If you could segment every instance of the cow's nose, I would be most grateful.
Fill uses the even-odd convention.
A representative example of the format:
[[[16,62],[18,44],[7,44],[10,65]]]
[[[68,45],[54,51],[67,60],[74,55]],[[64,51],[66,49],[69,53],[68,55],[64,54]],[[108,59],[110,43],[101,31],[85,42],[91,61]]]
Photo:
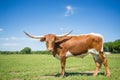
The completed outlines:
[[[52,52],[54,50],[51,48],[49,48],[48,51]]]

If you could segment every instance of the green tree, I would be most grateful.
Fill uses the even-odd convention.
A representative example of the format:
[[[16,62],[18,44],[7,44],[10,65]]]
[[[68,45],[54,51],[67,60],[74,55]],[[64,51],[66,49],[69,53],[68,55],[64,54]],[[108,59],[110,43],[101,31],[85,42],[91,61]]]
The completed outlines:
[[[116,53],[120,53],[120,39],[116,40],[114,42],[110,42],[104,43],[104,51],[106,51]]]
[[[31,54],[31,48],[27,47],[26,47],[20,51],[20,54]]]
[[[114,42],[112,48],[113,46],[113,52],[116,53],[120,53],[120,39],[118,40],[117,40]]]
[[[111,52],[113,52],[113,42],[106,42],[108,43],[104,43],[104,51]]]

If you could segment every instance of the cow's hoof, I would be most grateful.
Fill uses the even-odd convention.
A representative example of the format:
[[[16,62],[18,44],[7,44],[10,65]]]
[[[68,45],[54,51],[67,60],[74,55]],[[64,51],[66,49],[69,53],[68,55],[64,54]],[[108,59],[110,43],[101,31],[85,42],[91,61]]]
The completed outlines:
[[[65,78],[67,76],[64,75],[60,75],[61,78]]]
[[[97,76],[97,73],[94,73],[93,75],[94,77]]]
[[[105,76],[110,77],[110,73]]]

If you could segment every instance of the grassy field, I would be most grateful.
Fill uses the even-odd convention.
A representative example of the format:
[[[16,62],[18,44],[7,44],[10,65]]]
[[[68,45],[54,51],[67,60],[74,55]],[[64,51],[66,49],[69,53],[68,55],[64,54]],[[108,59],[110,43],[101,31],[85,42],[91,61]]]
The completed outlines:
[[[12,55],[0,55],[0,80],[108,80],[106,79],[113,80],[120,80],[120,54],[112,54],[108,56],[107,57],[107,58],[109,62],[109,67],[111,71],[111,77],[109,78],[106,77],[104,71],[105,73],[104,66],[101,66],[103,67],[99,70],[103,73],[95,77],[92,76],[85,73],[87,71],[93,71],[95,69],[95,65],[93,60],[91,56],[92,55],[89,55],[82,59],[80,58],[69,58],[67,59],[66,68],[66,77],[60,77],[60,73],[61,69],[60,68],[60,64],[59,60],[56,59],[51,56],[53,55],[42,55],[38,54],[26,55],[19,55],[16,54]]]

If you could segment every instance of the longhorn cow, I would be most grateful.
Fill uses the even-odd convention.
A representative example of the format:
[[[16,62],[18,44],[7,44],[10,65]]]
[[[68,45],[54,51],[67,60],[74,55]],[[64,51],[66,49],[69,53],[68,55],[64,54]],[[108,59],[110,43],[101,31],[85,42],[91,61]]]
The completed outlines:
[[[99,34],[93,33],[81,35],[75,36],[68,35],[72,32],[69,32],[69,33],[62,35],[49,34],[42,36],[34,36],[29,34],[25,32],[24,32],[28,37],[36,39],[40,39],[41,42],[45,41],[46,42],[46,46],[49,51],[53,53],[51,54],[58,59],[60,60],[61,66],[61,75],[64,76],[65,74],[65,70],[66,58],[74,56],[78,57],[76,56],[82,57],[82,58],[88,54],[92,54],[96,65],[96,68],[93,74],[93,76],[96,76],[97,75],[100,68],[102,64],[104,65],[106,72],[106,76],[110,77],[110,69],[109,71],[107,60],[105,56],[104,58],[103,45],[103,37]]]

